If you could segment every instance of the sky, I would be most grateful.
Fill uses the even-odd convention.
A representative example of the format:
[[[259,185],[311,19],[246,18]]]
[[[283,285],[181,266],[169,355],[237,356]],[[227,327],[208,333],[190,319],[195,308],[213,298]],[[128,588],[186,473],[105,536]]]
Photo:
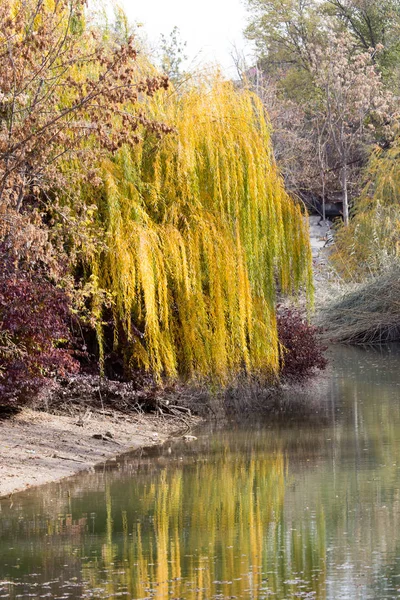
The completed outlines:
[[[227,76],[235,76],[234,62],[231,56],[234,46],[247,55],[251,55],[251,44],[244,39],[242,34],[247,22],[247,14],[243,0],[142,0],[138,3],[134,0],[120,0],[120,4],[126,12],[131,22],[142,23],[152,48],[159,42],[161,33],[168,37],[175,25],[180,29],[180,40],[188,42],[185,51],[188,58],[185,68],[197,67],[203,64],[216,62],[221,65],[224,72]]]

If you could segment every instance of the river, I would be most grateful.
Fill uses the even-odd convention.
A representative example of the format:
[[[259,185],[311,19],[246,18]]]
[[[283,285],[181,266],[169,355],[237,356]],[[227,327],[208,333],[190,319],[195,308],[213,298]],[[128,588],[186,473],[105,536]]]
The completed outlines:
[[[49,598],[54,599],[101,598],[218,599],[308,598],[317,599],[388,599],[400,597],[400,348],[394,346],[378,349],[333,348],[330,352],[331,367],[310,393],[311,413],[273,423],[269,420],[203,428],[189,445],[182,440],[119,459],[97,470],[0,500],[0,598]]]

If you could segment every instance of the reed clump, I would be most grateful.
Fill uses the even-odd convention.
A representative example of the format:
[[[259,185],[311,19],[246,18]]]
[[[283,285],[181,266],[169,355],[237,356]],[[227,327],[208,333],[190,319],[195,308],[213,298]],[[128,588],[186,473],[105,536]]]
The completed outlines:
[[[388,149],[376,148],[372,154],[365,172],[365,185],[360,197],[356,202],[353,212],[353,216],[348,227],[339,226],[335,239],[335,245],[330,257],[331,262],[344,281],[351,282],[353,290],[343,295],[340,299],[329,304],[322,308],[319,319],[325,328],[325,336],[333,341],[354,344],[377,344],[400,339],[400,268],[399,264],[400,246],[400,214],[399,210],[400,188],[400,171],[398,167],[400,152],[400,136],[398,132]]]
[[[352,344],[377,344],[400,340],[400,267],[397,263],[392,268],[368,281],[336,301],[324,307],[319,314],[319,321],[324,325],[324,336],[331,341]]]

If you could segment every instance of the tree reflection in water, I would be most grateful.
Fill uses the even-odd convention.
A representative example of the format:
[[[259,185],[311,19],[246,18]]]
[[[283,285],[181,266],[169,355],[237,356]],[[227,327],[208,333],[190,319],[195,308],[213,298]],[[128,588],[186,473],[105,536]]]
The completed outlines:
[[[0,597],[105,598],[111,597],[208,599],[215,598],[252,598],[381,599],[398,598],[400,583],[400,406],[399,399],[400,375],[398,354],[340,348],[335,355],[335,367],[318,388],[324,400],[317,418],[276,425],[259,423],[204,432],[192,445],[178,444],[137,457],[120,458],[111,469],[84,475],[0,501]]]

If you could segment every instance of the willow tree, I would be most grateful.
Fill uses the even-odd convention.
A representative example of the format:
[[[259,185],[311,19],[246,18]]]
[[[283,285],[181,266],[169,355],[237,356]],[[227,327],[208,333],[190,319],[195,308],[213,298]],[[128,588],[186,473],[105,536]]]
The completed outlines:
[[[233,84],[217,80],[195,85],[182,95],[173,94],[151,99],[149,111],[153,119],[174,125],[175,131],[161,138],[148,132],[140,145],[133,148],[125,145],[115,158],[104,164],[104,192],[98,200],[98,216],[106,230],[107,250],[91,257],[92,280],[111,297],[114,326],[114,344],[122,349],[128,366],[143,366],[159,376],[209,377],[224,381],[238,373],[272,373],[278,370],[279,349],[275,313],[276,291],[292,293],[303,287],[311,292],[310,252],[307,229],[300,209],[286,193],[274,160],[270,140],[270,130],[261,102],[251,92],[235,90]],[[101,306],[99,302],[95,307],[100,320]]]
[[[372,274],[379,274],[382,270],[392,266],[393,262],[400,258],[400,212],[399,208],[400,190],[400,171],[399,167],[400,153],[400,137],[398,133],[390,148],[384,150],[378,147],[371,155],[365,174],[365,185],[362,193],[356,204],[353,218],[347,232],[343,227],[339,229],[336,240],[335,251],[332,256],[336,267],[347,278],[363,279]]]

